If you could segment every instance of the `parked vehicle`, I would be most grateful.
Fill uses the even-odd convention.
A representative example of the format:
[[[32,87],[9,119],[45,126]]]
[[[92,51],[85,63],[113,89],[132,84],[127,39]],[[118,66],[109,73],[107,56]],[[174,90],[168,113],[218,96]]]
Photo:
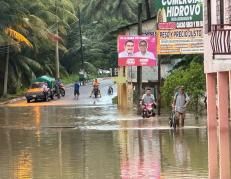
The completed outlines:
[[[154,105],[153,103],[147,103],[149,104],[144,104],[144,107],[142,113],[142,117],[145,118],[149,118],[153,116],[155,116]]]
[[[53,99],[54,95],[54,89],[55,79],[51,77],[47,76],[42,76],[32,81],[32,83],[30,87],[27,91],[25,95],[28,103],[32,100],[36,100],[35,101],[39,100],[43,100],[47,101],[50,99],[48,98]]]
[[[27,91],[25,95],[28,103],[32,100],[38,101],[39,100],[48,101],[50,97],[52,100],[53,98],[53,93],[52,91],[48,86],[46,82],[35,82],[33,83],[32,83],[30,87]]]

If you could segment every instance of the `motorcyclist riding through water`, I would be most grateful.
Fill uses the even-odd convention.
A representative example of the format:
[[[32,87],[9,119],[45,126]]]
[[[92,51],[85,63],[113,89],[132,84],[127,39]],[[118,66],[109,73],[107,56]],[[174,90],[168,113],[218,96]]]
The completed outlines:
[[[90,97],[91,97],[94,92],[94,94],[96,98],[99,94],[101,98],[101,94],[99,88],[99,83],[97,79],[96,78],[93,82],[93,88],[91,92]]]
[[[112,86],[109,86],[108,89],[108,95],[112,95],[113,94],[113,90]]]
[[[146,93],[142,96],[142,100],[140,104],[141,106],[142,111],[142,115],[143,117],[147,117],[154,116],[155,115],[154,110],[155,107],[156,109],[156,101],[154,96],[151,92],[151,90],[149,87],[146,91]],[[151,110],[146,108],[149,106],[151,105]],[[146,113],[148,110],[148,114]]]

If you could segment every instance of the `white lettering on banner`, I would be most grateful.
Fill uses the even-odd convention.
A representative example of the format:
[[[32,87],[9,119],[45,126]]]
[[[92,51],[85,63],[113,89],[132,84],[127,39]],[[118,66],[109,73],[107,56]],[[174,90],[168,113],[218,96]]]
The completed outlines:
[[[196,15],[200,15],[201,9],[201,7],[198,3],[197,5],[193,5],[179,6],[173,6],[167,7],[167,17],[176,17],[193,16],[194,14]]]
[[[148,63],[149,59],[140,59],[140,63]]]
[[[180,5],[193,4],[197,4],[197,3],[202,1],[200,0],[162,0],[162,5],[164,6],[168,5],[169,6],[176,5]]]
[[[135,59],[130,58],[128,59],[127,60],[127,64],[130,65],[134,65],[135,63]]]

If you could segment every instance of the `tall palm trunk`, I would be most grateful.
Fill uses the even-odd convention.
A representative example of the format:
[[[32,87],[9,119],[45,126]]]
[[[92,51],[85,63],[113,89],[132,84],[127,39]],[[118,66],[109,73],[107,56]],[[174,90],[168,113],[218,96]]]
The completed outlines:
[[[10,48],[8,45],[6,58],[5,67],[4,82],[3,96],[6,96],[8,92],[7,88],[8,84],[8,76],[9,62],[9,48]]]
[[[145,0],[146,12],[147,19],[151,18],[150,7],[149,0]]]

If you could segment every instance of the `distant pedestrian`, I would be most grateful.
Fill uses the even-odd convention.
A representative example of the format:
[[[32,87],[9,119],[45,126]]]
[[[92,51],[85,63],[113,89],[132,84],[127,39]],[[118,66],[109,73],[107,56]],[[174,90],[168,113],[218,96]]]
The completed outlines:
[[[75,99],[79,100],[78,99],[80,94],[80,85],[79,81],[76,81],[74,85],[74,95]]]

